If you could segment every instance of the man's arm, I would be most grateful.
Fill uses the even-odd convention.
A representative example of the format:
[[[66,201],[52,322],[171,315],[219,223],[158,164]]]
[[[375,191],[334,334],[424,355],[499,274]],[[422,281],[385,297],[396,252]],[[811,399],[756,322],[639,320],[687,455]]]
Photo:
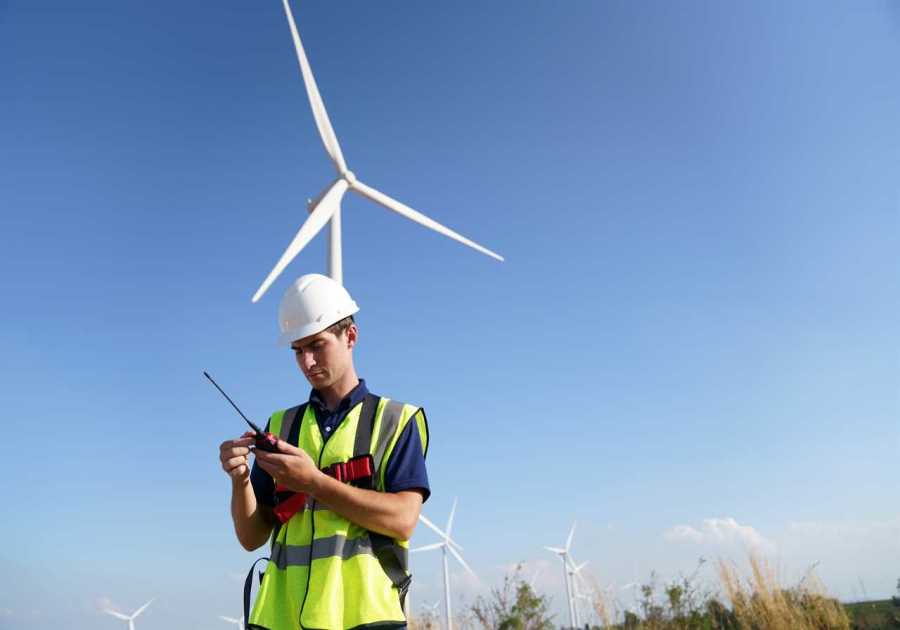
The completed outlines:
[[[271,453],[253,449],[258,465],[292,491],[310,494],[333,511],[362,527],[397,539],[406,540],[410,538],[417,522],[422,503],[421,493],[413,490],[394,493],[384,493],[354,487],[335,480],[319,470],[306,452],[283,441],[278,442],[279,453]]]
[[[322,474],[311,493],[317,499],[330,509],[352,522],[365,528],[400,540],[407,540],[411,537],[417,523],[422,504],[422,496],[418,491],[380,492],[358,488],[338,481],[332,477]]]
[[[254,439],[246,435],[236,440],[228,440],[220,445],[220,459],[223,469],[229,476],[232,482],[231,513],[237,538],[242,546],[249,551],[255,550],[266,543],[272,530],[275,519],[270,508],[257,502],[250,479],[250,470],[247,460],[250,445],[254,444]]]

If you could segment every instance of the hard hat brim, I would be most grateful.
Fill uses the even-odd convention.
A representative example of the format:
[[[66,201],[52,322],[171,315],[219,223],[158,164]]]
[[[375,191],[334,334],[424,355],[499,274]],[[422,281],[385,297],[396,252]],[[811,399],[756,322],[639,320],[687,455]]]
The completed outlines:
[[[319,322],[314,322],[282,332],[279,336],[278,341],[278,345],[282,347],[288,346],[295,341],[320,333],[336,323],[358,312],[359,308],[354,304],[353,308],[348,310],[332,321],[330,321],[326,324]]]

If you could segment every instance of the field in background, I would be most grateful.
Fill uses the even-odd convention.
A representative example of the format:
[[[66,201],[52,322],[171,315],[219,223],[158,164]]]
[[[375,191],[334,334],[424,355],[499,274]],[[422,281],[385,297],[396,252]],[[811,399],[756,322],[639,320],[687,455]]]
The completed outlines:
[[[654,576],[639,588],[640,596],[636,605],[627,608],[614,598],[607,597],[597,585],[590,590],[591,620],[584,628],[614,630],[855,630],[900,629],[900,580],[898,580],[898,596],[887,600],[843,604],[828,595],[824,586],[811,569],[795,586],[780,585],[774,572],[765,560],[751,555],[747,570],[741,571],[733,564],[719,561],[716,566],[718,584],[715,592],[699,587],[695,574],[666,584],[658,584]],[[535,591],[517,572],[504,578],[504,583],[454,617],[454,628],[461,630],[489,629],[506,630],[548,630],[568,627],[548,612],[550,605],[549,597]],[[422,612],[410,620],[410,630],[436,630],[444,626],[440,611]]]
[[[861,629],[900,628],[900,596],[892,599],[851,603],[844,605],[852,621],[851,627]],[[900,585],[898,585],[898,595],[900,595]]]

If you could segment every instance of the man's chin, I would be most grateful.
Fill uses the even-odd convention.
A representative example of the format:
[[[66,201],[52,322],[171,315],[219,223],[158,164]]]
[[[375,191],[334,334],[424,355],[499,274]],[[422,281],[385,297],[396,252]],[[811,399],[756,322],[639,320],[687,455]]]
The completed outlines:
[[[328,380],[327,374],[321,373],[315,374],[310,374],[306,376],[309,383],[315,388],[318,388],[329,385]]]

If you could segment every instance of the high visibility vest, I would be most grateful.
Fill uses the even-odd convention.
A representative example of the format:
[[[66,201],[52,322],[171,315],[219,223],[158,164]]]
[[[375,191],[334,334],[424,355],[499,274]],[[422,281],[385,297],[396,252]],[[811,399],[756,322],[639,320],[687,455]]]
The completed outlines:
[[[273,630],[323,629],[338,630],[362,628],[371,624],[406,623],[399,591],[383,566],[385,551],[400,561],[403,574],[409,577],[407,566],[408,541],[391,539],[375,535],[310,498],[304,510],[295,514],[276,531],[273,537],[270,559],[248,621],[250,625]],[[269,430],[288,441],[293,422],[301,422],[296,446],[305,450],[320,469],[351,459],[354,455],[354,444],[363,403],[359,403],[349,411],[330,437],[323,438],[311,406],[306,404],[301,418],[296,408],[276,412],[270,419]],[[377,403],[371,434],[370,452],[374,460],[374,490],[384,491],[385,470],[398,439],[411,420],[419,432],[423,453],[427,452],[428,430],[424,413],[419,407],[382,398]]]

